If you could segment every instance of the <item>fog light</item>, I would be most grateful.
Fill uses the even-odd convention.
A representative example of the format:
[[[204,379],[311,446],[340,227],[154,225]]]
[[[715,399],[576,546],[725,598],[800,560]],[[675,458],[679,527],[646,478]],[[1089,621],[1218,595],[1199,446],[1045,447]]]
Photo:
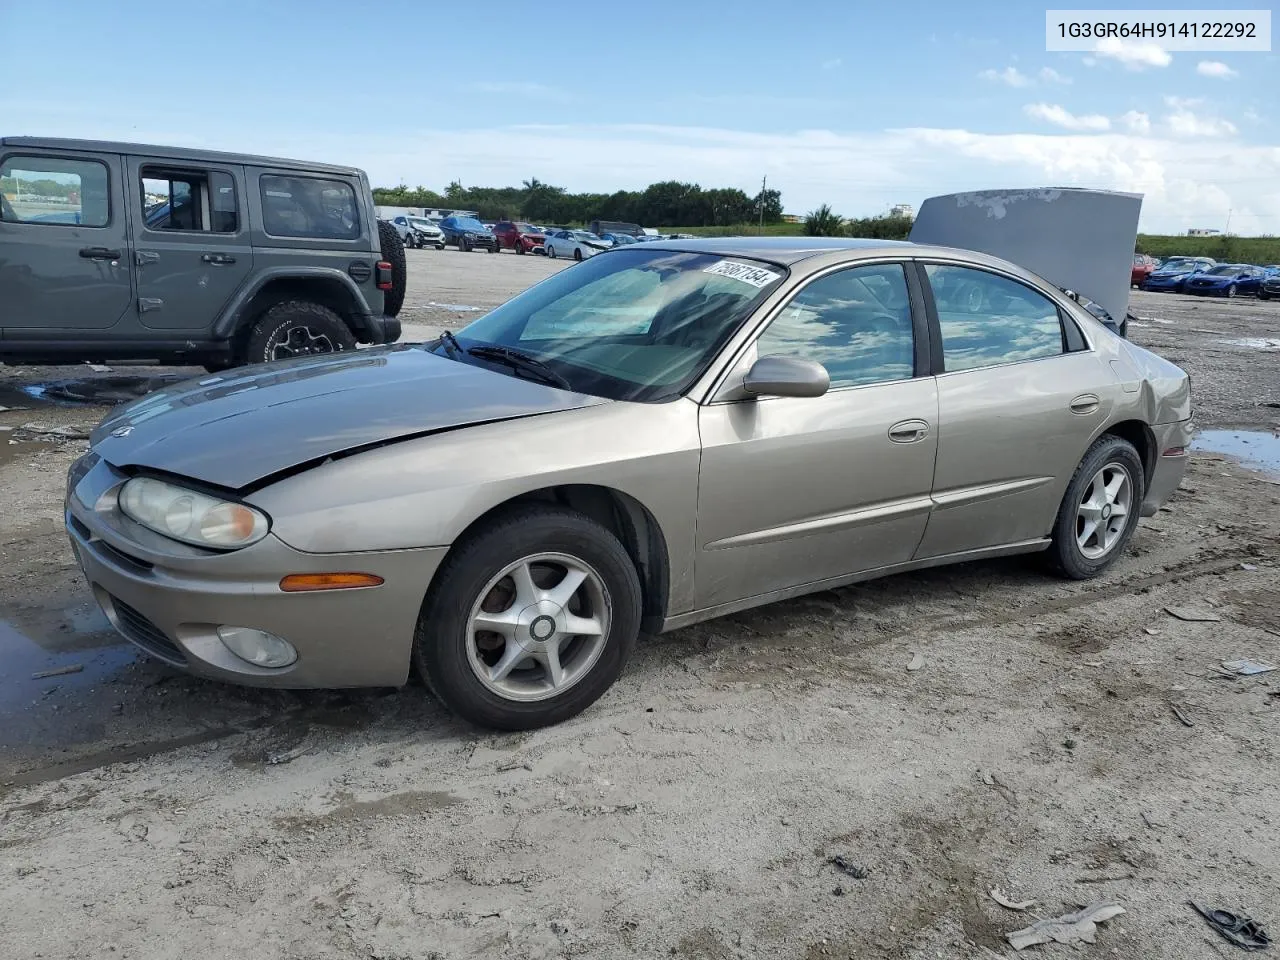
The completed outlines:
[[[236,626],[219,626],[216,632],[226,647],[239,658],[253,665],[266,668],[278,668],[288,666],[297,660],[297,652],[287,641],[270,633],[252,628]]]

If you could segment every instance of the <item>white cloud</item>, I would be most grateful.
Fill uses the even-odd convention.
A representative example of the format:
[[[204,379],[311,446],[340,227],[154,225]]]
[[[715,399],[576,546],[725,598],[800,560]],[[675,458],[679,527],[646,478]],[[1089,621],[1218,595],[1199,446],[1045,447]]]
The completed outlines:
[[[834,58],[821,62],[822,69],[827,70],[832,70],[840,67],[843,63],[842,58]]]
[[[1074,115],[1059,105],[1054,104],[1037,103],[1025,105],[1024,110],[1025,115],[1074,131],[1107,131],[1110,127],[1110,120],[1105,116],[1096,114]]]
[[[1243,119],[1251,123],[1261,123],[1262,117],[1254,108],[1250,107],[1245,109],[1242,115]]]
[[[1020,88],[1029,86],[1032,82],[1031,78],[1020,72],[1012,65],[1003,70],[987,69],[980,72],[979,77],[986,80],[1003,83],[1011,87]]]
[[[1175,96],[1166,96],[1163,101],[1172,111],[1164,117],[1164,123],[1171,134],[1178,137],[1227,137],[1237,133],[1237,128],[1233,123],[1215,116],[1198,113],[1194,108],[1201,106],[1205,101],[1201,98],[1182,98]]]
[[[1160,68],[1168,66],[1172,60],[1172,55],[1156,43],[1148,41],[1131,42],[1115,37],[1108,37],[1098,41],[1094,51],[1098,57],[1112,59],[1122,64],[1129,70],[1140,71],[1151,67]]]
[[[1119,119],[1131,133],[1142,135],[1150,133],[1151,129],[1150,117],[1147,113],[1134,110],[1130,110],[1123,114]]]
[[[1052,68],[1046,66],[1039,71],[1039,78],[1046,83],[1053,83],[1067,85],[1073,82],[1071,77],[1063,75]]]
[[[1197,64],[1196,73],[1202,76],[1221,79],[1232,79],[1239,76],[1238,72],[1223,62],[1215,61],[1201,61]]]

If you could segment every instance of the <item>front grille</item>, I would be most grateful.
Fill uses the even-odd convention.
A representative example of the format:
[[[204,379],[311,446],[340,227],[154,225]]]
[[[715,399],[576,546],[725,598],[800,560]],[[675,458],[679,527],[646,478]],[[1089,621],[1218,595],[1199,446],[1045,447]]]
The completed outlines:
[[[180,648],[158,627],[137,610],[113,596],[111,601],[119,630],[132,642],[154,656],[172,663],[183,664],[187,663],[187,658]]]

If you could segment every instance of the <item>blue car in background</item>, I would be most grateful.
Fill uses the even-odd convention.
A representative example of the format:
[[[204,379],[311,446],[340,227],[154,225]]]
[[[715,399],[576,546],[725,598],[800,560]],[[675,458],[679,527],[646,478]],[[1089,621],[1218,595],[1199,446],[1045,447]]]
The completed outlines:
[[[459,216],[449,216],[440,221],[439,228],[443,234],[446,245],[453,244],[466,253],[478,247],[487,249],[490,254],[499,252],[500,242],[497,236],[487,227],[475,218]]]
[[[1261,287],[1265,272],[1263,268],[1244,264],[1221,264],[1208,269],[1195,273],[1186,278],[1183,285],[1183,293],[1205,296],[1209,295],[1231,297],[1241,294],[1257,295]]]
[[[1168,292],[1182,292],[1185,281],[1196,272],[1209,269],[1217,264],[1212,258],[1171,257],[1161,263],[1139,287],[1145,291]]]

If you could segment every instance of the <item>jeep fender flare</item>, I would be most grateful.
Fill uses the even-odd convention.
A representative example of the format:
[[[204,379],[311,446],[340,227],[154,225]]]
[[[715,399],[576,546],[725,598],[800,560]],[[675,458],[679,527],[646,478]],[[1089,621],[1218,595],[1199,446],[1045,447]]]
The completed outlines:
[[[230,339],[246,324],[256,318],[245,314],[247,307],[267,285],[277,281],[305,282],[318,280],[338,284],[344,291],[350,302],[349,314],[362,317],[371,315],[369,304],[359,288],[348,274],[336,268],[282,266],[268,269],[255,274],[253,283],[241,288],[219,314],[212,327],[211,334],[216,339]],[[303,294],[293,293],[290,298],[301,298]]]

